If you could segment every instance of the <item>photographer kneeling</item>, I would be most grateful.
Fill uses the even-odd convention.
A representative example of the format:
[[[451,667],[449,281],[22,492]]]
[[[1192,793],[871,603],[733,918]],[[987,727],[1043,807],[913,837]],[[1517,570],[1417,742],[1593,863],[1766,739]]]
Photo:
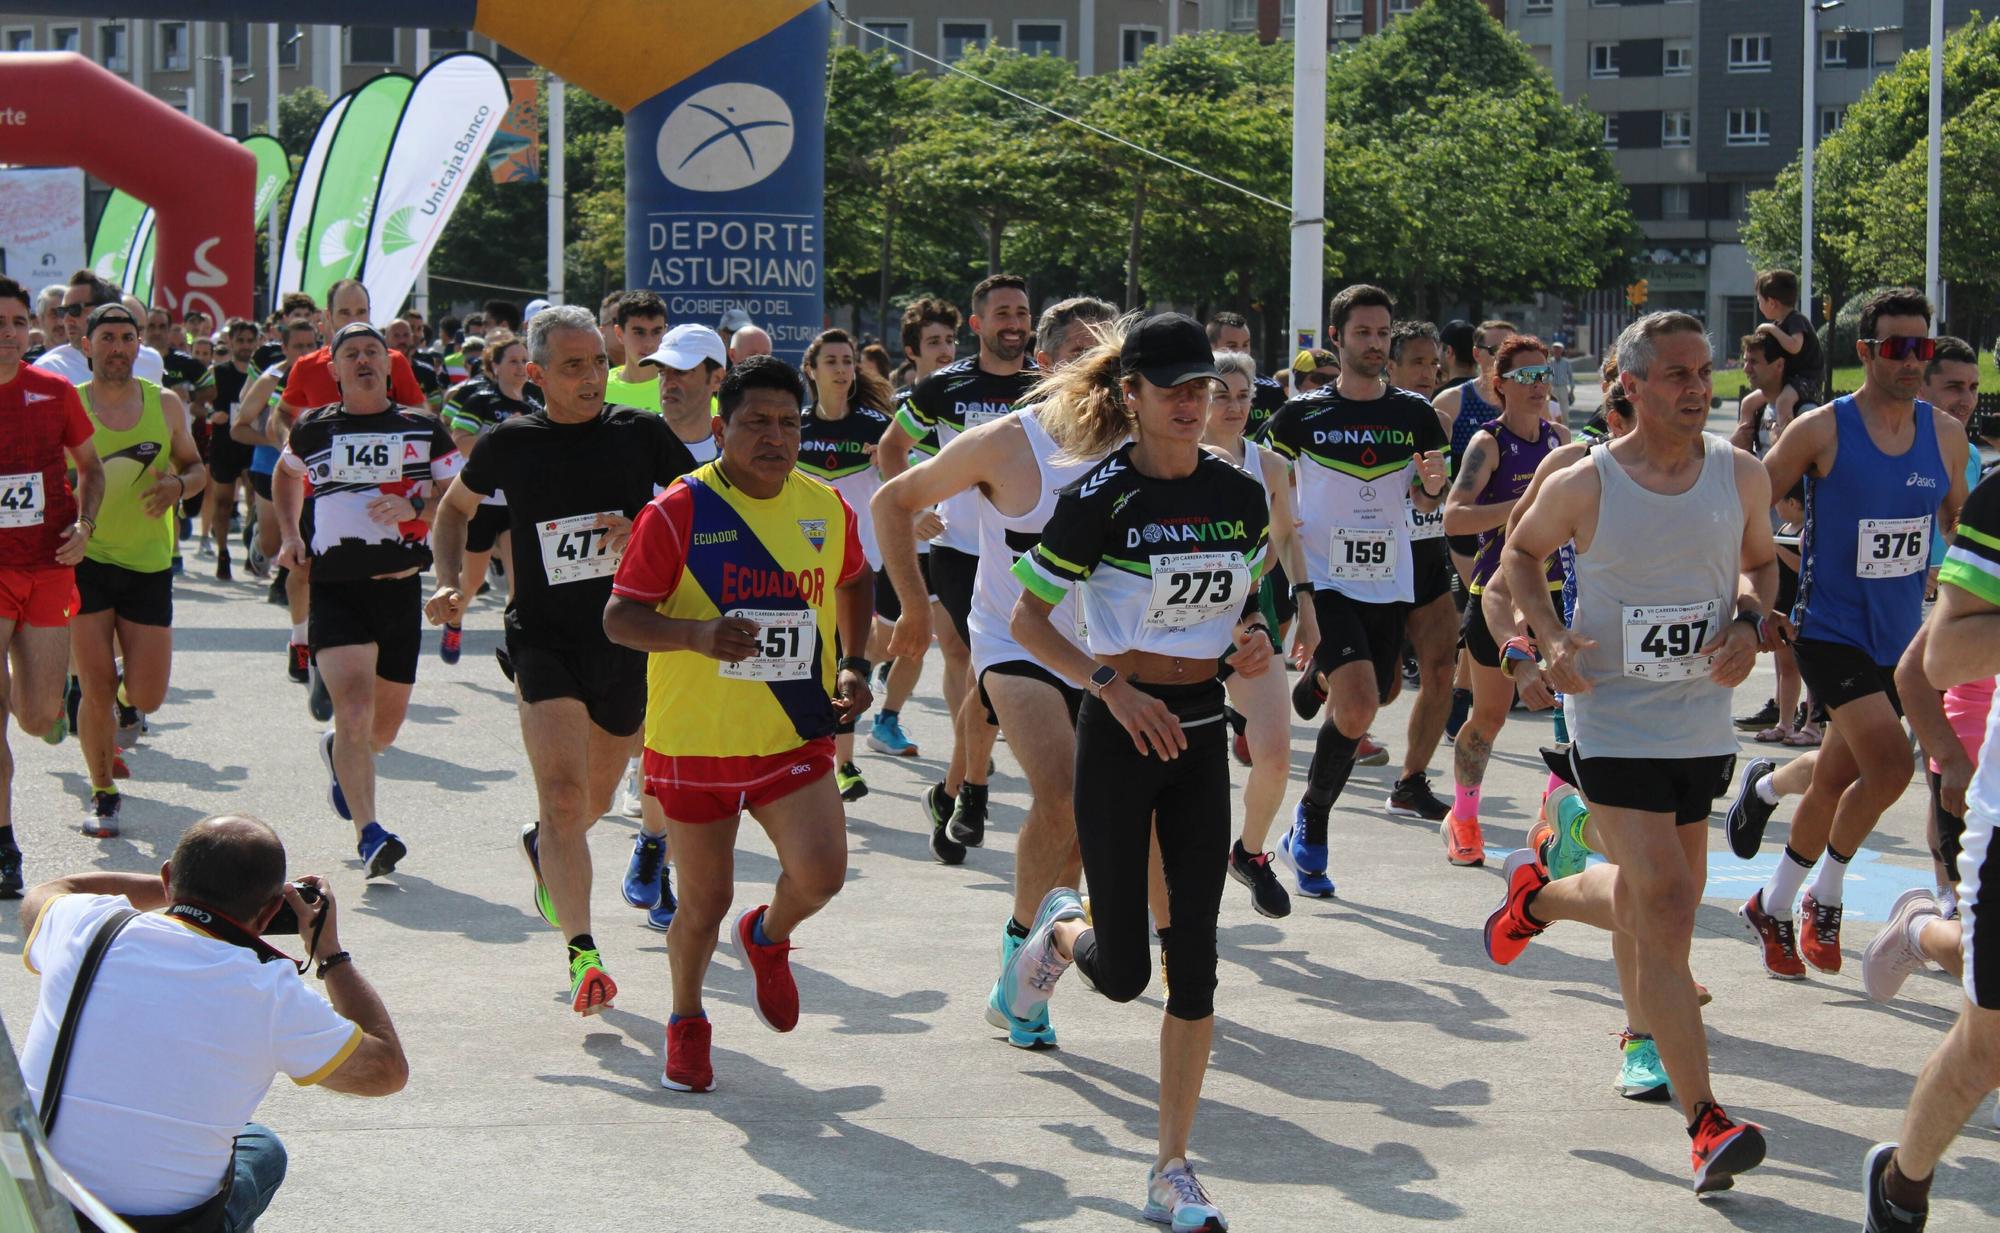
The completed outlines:
[[[87,1189],[139,1228],[207,1233],[248,1229],[267,1206],[285,1177],[286,1151],[271,1130],[248,1121],[277,1074],[359,1096],[397,1093],[407,1081],[407,1062],[386,1008],[339,943],[332,893],[316,875],[287,884],[284,846],[270,826],[251,818],[223,815],[192,825],[158,876],[82,872],[28,890],[21,909],[27,966],[42,976],[41,995],[23,1051],[21,1070],[43,1119],[56,1160]],[[326,989],[325,998],[299,979],[309,964],[293,962],[258,935],[299,933]],[[101,959],[79,1008],[71,994],[99,939]]]

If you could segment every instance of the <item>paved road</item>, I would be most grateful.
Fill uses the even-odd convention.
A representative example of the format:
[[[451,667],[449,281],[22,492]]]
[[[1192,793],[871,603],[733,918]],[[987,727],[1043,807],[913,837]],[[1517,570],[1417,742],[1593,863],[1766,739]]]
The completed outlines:
[[[180,587],[176,688],[132,762],[123,838],[99,843],[76,833],[84,786],[77,749],[17,741],[17,809],[31,880],[74,869],[155,869],[188,823],[214,810],[250,811],[278,825],[298,870],[329,874],[346,908],[344,936],[394,1013],[414,1065],[406,1093],[372,1102],[279,1084],[260,1113],[291,1145],[291,1174],[264,1230],[550,1230],[583,1227],[873,1231],[1131,1228],[1152,1143],[1158,996],[1116,1007],[1066,979],[1052,1007],[1063,1048],[1033,1055],[1006,1048],[983,1023],[1026,788],[1002,744],[989,848],[952,870],[931,863],[916,803],[946,748],[939,706],[918,700],[907,716],[926,758],[865,761],[874,792],[852,810],[847,890],[799,938],[804,1018],[795,1034],[772,1035],[748,1011],[746,974],[725,952],[712,973],[718,1091],[696,1098],[658,1087],[667,994],[664,947],[615,893],[634,823],[612,817],[595,830],[597,936],[622,987],[618,1010],[586,1023],[562,1005],[562,945],[533,912],[514,836],[535,805],[508,692],[490,657],[499,611],[489,602],[472,615],[465,659],[455,670],[427,657],[403,744],[384,759],[384,819],[412,842],[403,872],[364,889],[346,827],[329,813],[303,692],[281,677],[282,619],[246,585],[190,579]],[[1238,1230],[1529,1229],[1851,1229],[1862,1151],[1896,1129],[1915,1071],[1953,1017],[1959,994],[1940,976],[1917,977],[1895,1007],[1868,1004],[1853,971],[1875,924],[1850,929],[1847,974],[1780,985],[1765,979],[1732,910],[1745,890],[1719,862],[1694,947],[1695,970],[1717,995],[1706,1017],[1721,1095],[1733,1111],[1771,1127],[1772,1163],[1705,1209],[1689,1193],[1687,1144],[1674,1113],[1612,1095],[1620,1015],[1605,938],[1575,925],[1554,929],[1507,972],[1484,959],[1478,932],[1499,891],[1495,872],[1448,868],[1433,829],[1376,813],[1391,772],[1360,769],[1333,829],[1340,897],[1267,922],[1233,884],[1224,905],[1219,1029],[1196,1139],[1204,1173]],[[1988,1103],[1937,1177],[1935,1228],[1973,1228],[2000,1217],[2000,1146]],[[1502,736],[1485,800],[1489,842],[1512,847],[1535,815],[1547,720],[1518,716]],[[1894,810],[1857,871],[1857,904],[1926,879],[1917,792]],[[0,1010],[19,1041],[35,995],[35,979],[11,963],[0,968]],[[760,902],[775,868],[761,834],[744,835],[739,902]],[[1397,704],[1376,729],[1399,748],[1407,705]],[[0,905],[0,940],[19,950],[15,909]],[[1292,759],[1301,777],[1311,748],[1301,728]],[[1767,672],[1745,686],[1746,704],[1766,696]]]

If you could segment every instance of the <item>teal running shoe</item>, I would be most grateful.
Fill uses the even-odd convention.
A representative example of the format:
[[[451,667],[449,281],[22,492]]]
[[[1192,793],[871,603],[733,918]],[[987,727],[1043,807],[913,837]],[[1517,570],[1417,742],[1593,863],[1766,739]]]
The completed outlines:
[[[1554,835],[1546,854],[1546,863],[1552,880],[1572,876],[1583,871],[1592,852],[1583,837],[1588,818],[1588,804],[1574,789],[1564,785],[1556,789],[1545,803],[1545,811],[1553,826]]]
[[[1667,1102],[1672,1099],[1671,1085],[1652,1037],[1636,1037],[1628,1032],[1621,1034],[1622,1050],[1621,1072],[1613,1088],[1624,1098],[1635,1101],[1653,1103]]]
[[[1056,1047],[1057,1039],[1049,1019],[1046,1001],[1032,1019],[1022,1019],[1012,1016],[1003,998],[1002,982],[1015,953],[1026,940],[1015,936],[1010,931],[1003,931],[1001,979],[997,979],[988,999],[985,1017],[992,1026],[1007,1033],[1009,1045],[1021,1049],[1032,1050]]]

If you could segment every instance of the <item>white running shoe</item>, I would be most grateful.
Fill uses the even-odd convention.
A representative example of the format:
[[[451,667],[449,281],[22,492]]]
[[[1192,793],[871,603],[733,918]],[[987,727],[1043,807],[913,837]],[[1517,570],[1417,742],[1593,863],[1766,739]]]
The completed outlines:
[[[1141,1214],[1150,1221],[1169,1226],[1173,1233],[1226,1233],[1228,1223],[1184,1158],[1174,1158],[1164,1168],[1149,1172],[1147,1200]]]
[[[618,812],[628,818],[640,818],[643,812],[642,803],[643,795],[640,784],[640,759],[634,758],[629,761],[626,775],[621,779],[617,805]]]
[[[1886,924],[1865,950],[1862,965],[1862,981],[1866,995],[1872,1000],[1886,1003],[1894,998],[1909,976],[1924,969],[1929,962],[1910,938],[1920,920],[1939,917],[1938,905],[1932,891],[1914,888],[1905,892],[1896,900]]]
[[[1081,899],[1072,888],[1057,887],[1045,895],[1029,934],[1003,968],[1002,981],[1007,1005],[1003,1009],[1015,1018],[1029,1020],[1036,1018],[1046,1005],[1058,979],[1071,965],[1071,960],[1062,957],[1054,942],[1054,927],[1059,921],[1083,918]]]

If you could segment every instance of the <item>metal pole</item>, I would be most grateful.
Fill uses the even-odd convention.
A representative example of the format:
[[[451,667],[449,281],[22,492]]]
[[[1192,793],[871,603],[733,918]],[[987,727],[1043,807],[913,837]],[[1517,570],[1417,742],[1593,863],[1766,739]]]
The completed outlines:
[[[1937,319],[1942,320],[1944,315],[1942,301],[1940,225],[1942,191],[1941,178],[1941,144],[1943,89],[1944,0],[1930,0],[1930,44],[1926,227],[1926,291]]]
[[[1813,209],[1817,132],[1816,103],[1817,9],[1818,0],[1804,0],[1801,185],[1802,199],[1800,249],[1800,307],[1809,321],[1816,320],[1813,293]]]
[[[225,51],[219,58],[221,73],[220,115],[217,127],[219,131],[228,136],[235,136],[232,125],[234,73],[234,63],[225,43]]]
[[[1321,345],[1321,326],[1324,307],[1323,281],[1324,239],[1326,82],[1328,61],[1327,0],[1307,0],[1296,8],[1295,37],[1290,301],[1291,334],[1287,357],[1297,350]]]
[[[430,321],[430,278],[427,260],[419,269],[412,288],[411,305],[422,314],[426,323]],[[429,27],[419,26],[415,32],[414,72],[420,76],[429,66],[431,58],[430,31]],[[417,339],[418,346],[423,345],[423,339]]]
[[[280,137],[279,110],[280,88],[280,29],[278,23],[267,23],[265,56],[266,92],[266,132],[274,138]],[[267,284],[270,294],[269,311],[276,312],[279,305],[276,278],[283,233],[282,212],[274,200],[268,219]]]
[[[566,108],[565,89],[562,79],[552,74],[547,78],[548,98],[547,240],[547,266],[548,298],[552,304],[564,304],[564,241]]]

